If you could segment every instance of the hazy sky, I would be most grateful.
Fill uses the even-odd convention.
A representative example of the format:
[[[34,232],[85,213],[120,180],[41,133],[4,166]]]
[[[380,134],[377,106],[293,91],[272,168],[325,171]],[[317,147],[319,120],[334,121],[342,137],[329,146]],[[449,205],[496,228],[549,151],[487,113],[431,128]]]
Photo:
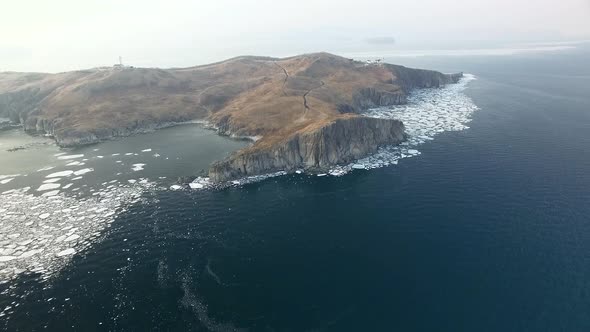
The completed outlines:
[[[462,47],[479,48],[514,43],[590,39],[590,0],[452,0],[373,0],[369,1],[329,0],[293,0],[284,2],[277,0],[195,0],[191,1],[111,0],[2,0],[0,24],[0,70],[31,71],[60,71],[114,64],[120,54],[126,64],[141,66],[178,67],[204,63],[242,54],[283,56],[306,52],[327,51],[345,53],[360,51],[427,48],[438,49]]]

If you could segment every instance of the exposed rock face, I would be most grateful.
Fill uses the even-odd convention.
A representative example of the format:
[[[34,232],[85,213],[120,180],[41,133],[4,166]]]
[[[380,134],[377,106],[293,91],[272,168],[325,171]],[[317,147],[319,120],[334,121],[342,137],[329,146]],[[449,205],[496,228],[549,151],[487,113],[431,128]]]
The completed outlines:
[[[30,113],[36,109],[40,101],[44,96],[36,89],[25,89],[17,92],[6,94],[0,94],[0,116],[5,116],[15,123],[21,123],[21,118],[22,116]]]
[[[67,128],[63,128],[56,131],[54,121],[32,117],[27,120],[24,127],[26,132],[37,134],[52,136],[60,147],[72,147],[90,144],[94,143],[118,138],[131,136],[139,134],[152,132],[156,130],[174,126],[186,120],[182,119],[178,119],[178,121],[165,122],[139,121],[126,127],[114,128],[99,128],[91,130],[79,130]]]
[[[302,134],[297,134],[281,143],[275,145],[268,149],[258,150],[254,149],[242,151],[230,158],[214,163],[210,170],[209,175],[213,181],[222,181],[279,170],[293,171],[298,168],[322,169],[338,163],[346,163],[375,152],[380,145],[400,143],[404,138],[404,127],[401,121],[360,117],[351,117],[337,120],[316,130]]]
[[[394,83],[401,86],[406,93],[410,92],[413,88],[438,88],[444,86],[445,84],[456,83],[463,75],[462,73],[448,74],[444,74],[436,71],[419,69],[408,68],[403,66],[389,64],[385,64],[386,68],[396,73]]]
[[[407,101],[406,95],[403,91],[392,92],[384,91],[373,88],[363,88],[358,91],[353,96],[353,108],[358,112],[366,109],[378,107],[405,104]]]

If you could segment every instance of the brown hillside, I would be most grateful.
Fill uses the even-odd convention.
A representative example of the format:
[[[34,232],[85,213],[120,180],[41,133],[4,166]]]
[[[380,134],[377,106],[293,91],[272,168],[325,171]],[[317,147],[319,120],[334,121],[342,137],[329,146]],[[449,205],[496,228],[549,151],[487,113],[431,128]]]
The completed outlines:
[[[104,68],[55,74],[23,73],[0,73],[0,116],[9,116],[14,121],[23,123],[26,131],[51,134],[61,146],[85,144],[153,129],[176,122],[200,119],[209,120],[223,134],[242,136],[262,136],[254,146],[242,152],[249,153],[258,149],[267,149],[294,136],[313,132],[337,120],[355,118],[360,110],[370,107],[404,103],[407,91],[414,87],[436,87],[452,81],[452,77],[440,73],[384,64],[367,64],[326,53],[316,53],[281,59],[262,57],[239,57],[213,64],[179,69],[133,68]]]

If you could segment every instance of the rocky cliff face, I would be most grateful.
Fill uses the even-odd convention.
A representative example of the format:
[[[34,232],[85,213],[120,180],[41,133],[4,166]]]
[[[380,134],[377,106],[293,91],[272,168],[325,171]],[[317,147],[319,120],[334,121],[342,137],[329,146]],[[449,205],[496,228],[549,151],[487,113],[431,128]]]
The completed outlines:
[[[444,74],[436,71],[410,68],[402,66],[389,64],[385,64],[386,68],[394,72],[396,77],[392,83],[396,84],[402,87],[405,93],[409,93],[412,89],[419,88],[438,88],[448,84],[456,83],[463,75],[463,73],[448,74]]]
[[[463,75],[462,73],[450,74],[444,74],[434,71],[408,68],[400,66],[385,64],[386,67],[394,73],[395,77],[391,83],[402,87],[402,90],[394,91],[389,91],[375,87],[368,87],[357,90],[353,95],[352,103],[339,105],[339,110],[343,113],[362,113],[364,110],[372,108],[396,105],[401,105],[407,103],[407,94],[412,90],[418,88],[438,88],[448,84],[456,83]]]
[[[363,88],[356,92],[353,96],[353,101],[352,106],[356,112],[360,112],[367,109],[372,108],[386,106],[405,104],[407,100],[406,94],[402,91],[392,92],[385,91],[374,88]]]
[[[40,102],[46,96],[38,89],[33,89],[26,89],[9,93],[0,94],[0,116],[5,116],[15,123],[22,123],[22,119],[27,117],[28,114],[38,109]]]
[[[65,128],[60,125],[59,120],[49,120],[33,116],[23,122],[23,127],[26,132],[38,135],[48,135],[54,138],[58,146],[63,147],[72,147],[96,143],[98,142],[150,132],[160,129],[170,127],[188,120],[180,118],[167,121],[139,121],[133,124],[123,127],[113,128],[98,128],[91,130],[78,130],[71,128]]]
[[[239,152],[225,160],[217,162],[210,168],[209,176],[214,181],[219,182],[279,170],[292,171],[299,168],[314,169],[323,169],[335,164],[349,162],[377,151],[378,147],[387,144],[399,144],[404,138],[404,127],[402,121],[371,118],[356,116],[348,118],[336,120],[329,124],[312,131],[295,135],[278,144],[266,149],[257,149],[253,147]]]

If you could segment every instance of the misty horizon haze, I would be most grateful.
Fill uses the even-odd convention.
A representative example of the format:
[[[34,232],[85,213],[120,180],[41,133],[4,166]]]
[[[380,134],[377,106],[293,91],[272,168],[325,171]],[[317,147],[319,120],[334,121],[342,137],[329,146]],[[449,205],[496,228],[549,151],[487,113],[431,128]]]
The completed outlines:
[[[0,71],[24,71],[57,72],[113,65],[121,55],[125,63],[140,67],[185,67],[213,62],[241,55],[286,56],[323,51],[349,56],[365,52],[391,52],[409,50],[435,50],[500,48],[532,43],[590,40],[590,3],[583,0],[565,0],[559,3],[547,0],[535,1],[484,0],[468,2],[423,0],[411,3],[376,0],[368,4],[333,1],[287,3],[267,1],[245,1],[223,0],[213,2],[167,1],[84,1],[59,0],[50,2],[25,1],[8,3],[6,12],[10,13],[0,24]]]

